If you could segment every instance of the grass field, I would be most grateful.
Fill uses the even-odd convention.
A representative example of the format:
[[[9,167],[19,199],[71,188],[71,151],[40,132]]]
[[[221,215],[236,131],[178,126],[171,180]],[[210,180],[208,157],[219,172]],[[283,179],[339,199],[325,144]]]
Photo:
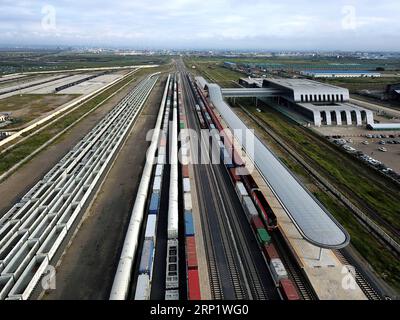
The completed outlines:
[[[79,96],[80,95],[48,94],[24,94],[20,95],[15,95],[4,99],[0,99],[0,112],[11,112],[13,118],[15,119],[15,123],[6,127],[8,129],[12,128],[16,126],[21,126],[32,120],[37,118],[44,114],[45,114],[70,101]]]
[[[60,70],[80,68],[110,67],[136,65],[153,64],[164,64],[169,60],[169,56],[149,55],[118,55],[111,52],[95,53],[83,53],[58,50],[37,50],[35,51],[0,51],[0,74],[19,72],[34,71]]]
[[[350,190],[355,193],[370,207],[390,224],[400,231],[400,211],[399,200],[400,190],[394,188],[390,190],[382,189],[375,179],[366,169],[364,164],[352,161],[347,157],[326,147],[315,138],[313,138],[309,135],[305,135],[303,130],[298,126],[288,122],[285,118],[276,112],[271,111],[269,108],[267,112],[257,113],[255,107],[250,107],[250,111],[263,120],[288,143],[296,149],[301,154],[305,155],[314,161],[313,165],[321,170],[338,188],[346,193],[346,190]]]
[[[354,247],[370,265],[380,277],[400,293],[400,265],[397,259],[386,247],[381,244],[367,231],[359,223],[351,212],[334,198],[318,187],[312,179],[309,174],[299,163],[295,161],[272,139],[268,135],[264,133],[263,129],[253,123],[257,131],[257,133],[268,145],[278,157],[302,182],[309,191],[313,193],[316,197],[334,216],[346,229],[349,233],[351,237],[351,243]],[[274,119],[268,121],[268,124],[275,123],[276,117],[266,119]],[[278,122],[277,126],[281,127],[283,124]]]
[[[213,62],[207,61],[205,62],[201,61],[199,62],[195,60],[189,59],[184,59],[185,63],[188,69],[197,74],[203,76],[211,82],[217,83],[222,87],[238,87],[238,79],[246,76],[239,72],[233,71],[223,67],[221,61]],[[197,67],[193,70],[192,66]]]

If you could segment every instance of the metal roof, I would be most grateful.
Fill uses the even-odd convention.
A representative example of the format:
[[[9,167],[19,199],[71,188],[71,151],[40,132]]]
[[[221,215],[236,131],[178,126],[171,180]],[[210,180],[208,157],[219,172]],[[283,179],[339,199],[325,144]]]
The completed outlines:
[[[310,74],[381,74],[378,72],[368,71],[358,70],[306,70],[302,71],[302,72]]]
[[[317,246],[331,249],[344,247],[350,242],[350,236],[346,231],[323,207],[314,196],[305,189],[302,185],[290,172],[285,166],[253,133],[247,135],[243,134],[244,138],[234,132],[235,136],[245,149],[250,151],[254,142],[254,155],[249,152],[249,156],[253,161],[267,183],[271,188],[279,200],[298,230],[307,241]],[[208,84],[208,89],[211,101],[221,114],[231,129],[239,129],[244,130],[249,129],[231,109],[223,99],[221,92],[221,88],[215,84]]]

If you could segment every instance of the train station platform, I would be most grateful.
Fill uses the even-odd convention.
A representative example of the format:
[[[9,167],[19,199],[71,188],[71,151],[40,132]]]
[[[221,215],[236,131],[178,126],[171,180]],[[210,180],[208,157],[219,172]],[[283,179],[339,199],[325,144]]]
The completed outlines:
[[[367,298],[356,282],[354,273],[350,266],[344,265],[336,256],[333,250],[329,249],[324,249],[312,244],[303,237],[298,230],[271,189],[264,180],[255,166],[252,175],[253,178],[269,203],[278,220],[278,226],[282,232],[293,256],[294,256],[314,290],[319,300],[367,300]],[[223,127],[227,128],[229,127],[221,115],[215,107],[213,110],[219,118]],[[241,155],[246,164],[254,165],[251,159],[242,151]]]

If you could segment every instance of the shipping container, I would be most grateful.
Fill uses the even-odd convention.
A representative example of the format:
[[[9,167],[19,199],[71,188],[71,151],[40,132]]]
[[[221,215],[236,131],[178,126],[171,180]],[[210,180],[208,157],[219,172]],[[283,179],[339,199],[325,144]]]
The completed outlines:
[[[157,215],[149,215],[147,220],[145,232],[145,239],[153,240],[155,242],[156,227]]]
[[[215,125],[211,123],[210,126],[211,131],[212,130],[216,129]]]
[[[254,216],[258,216],[258,212],[256,208],[253,203],[252,199],[248,196],[243,196],[242,200],[242,204],[245,212],[248,218],[250,218]]]
[[[184,129],[185,128],[185,124],[182,122],[180,122],[180,129]]]
[[[184,196],[184,210],[188,211],[192,211],[192,201],[191,194],[189,193],[185,193]]]
[[[248,192],[251,193],[253,189],[258,189],[258,186],[251,175],[252,174],[247,174],[249,175],[243,175],[242,178],[244,184]]]
[[[269,244],[265,244],[263,247],[263,251],[266,258],[269,264],[272,259],[279,259],[279,256],[276,250],[274,245],[271,243]]]
[[[237,175],[236,172],[236,168],[229,168],[229,173],[231,178],[234,183],[239,182],[237,181],[241,181],[241,176]]]
[[[151,292],[149,275],[145,274],[141,274],[138,276],[135,294],[135,300],[149,300],[150,298],[150,290]]]
[[[252,218],[251,216],[251,224],[253,228],[254,232],[255,231],[260,228],[264,228],[264,225],[261,219],[257,216],[253,216]]]
[[[166,147],[164,146],[160,146],[158,149],[158,155],[164,155],[165,157],[166,153]]]
[[[163,172],[163,167],[165,167],[161,164],[157,165],[156,164],[155,176],[162,176]]]
[[[152,268],[154,255],[154,244],[153,240],[145,240],[143,244],[143,246],[140,263],[139,266],[139,274],[147,274],[151,277]]]
[[[187,268],[190,269],[197,269],[198,267],[198,262],[197,257],[196,246],[195,237],[193,236],[186,236],[186,256]]]
[[[184,192],[189,192],[191,191],[190,180],[189,178],[183,178],[183,188]]]
[[[164,164],[166,163],[165,159],[166,159],[165,155],[159,155],[157,158],[157,164]]]
[[[300,297],[293,282],[289,279],[283,279],[281,280],[280,281],[280,290],[282,295],[285,300],[300,300]]]
[[[269,204],[260,190],[256,189],[252,192],[253,199],[257,207],[259,208],[261,215],[266,223],[269,230],[271,230],[277,227],[277,218]]]
[[[152,193],[150,201],[149,210],[149,214],[152,215],[158,214],[159,209],[160,195],[159,193]]]
[[[285,279],[288,277],[286,270],[281,260],[279,259],[272,259],[270,262],[270,269],[274,280],[277,285],[278,285],[280,280]]]
[[[187,165],[182,165],[182,174],[183,178],[189,178],[189,166]]]
[[[188,270],[188,300],[200,300],[201,298],[200,290],[199,279],[198,270]]]
[[[185,223],[185,236],[191,236],[195,234],[194,224],[193,220],[193,216],[191,212],[189,211],[185,211],[184,215]]]
[[[240,200],[241,202],[244,196],[248,196],[248,194],[242,182],[240,182],[240,181],[236,183],[235,188],[237,194]]]
[[[263,245],[267,244],[271,242],[271,238],[267,231],[263,228],[259,228],[261,229],[257,229],[256,233],[258,238],[259,242]]]
[[[153,192],[155,192],[160,193],[161,189],[161,177],[157,177],[157,175],[154,179],[153,188]]]
[[[179,300],[179,290],[166,290],[165,293],[165,300]]]

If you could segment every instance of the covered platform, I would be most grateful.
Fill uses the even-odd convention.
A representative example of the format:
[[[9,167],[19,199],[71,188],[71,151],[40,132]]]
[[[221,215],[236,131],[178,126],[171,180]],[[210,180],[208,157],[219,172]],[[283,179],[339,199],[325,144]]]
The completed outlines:
[[[303,238],[318,247],[332,249],[338,249],[346,246],[350,242],[350,237],[347,232],[318,201],[312,194],[308,192],[283,164],[246,126],[223,99],[220,87],[216,84],[207,84],[205,89],[208,89],[210,99],[229,127],[233,130],[241,130],[241,134],[234,133],[235,137],[243,147],[278,200]],[[244,139],[244,132],[248,133]]]

